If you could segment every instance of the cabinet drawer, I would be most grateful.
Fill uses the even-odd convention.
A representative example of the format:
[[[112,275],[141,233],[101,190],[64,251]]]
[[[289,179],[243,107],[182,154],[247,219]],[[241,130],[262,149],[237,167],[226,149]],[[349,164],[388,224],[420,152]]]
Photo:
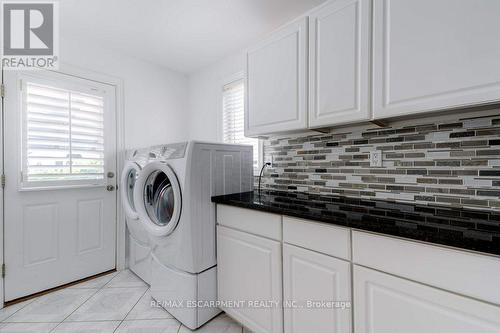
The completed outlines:
[[[224,205],[217,205],[217,223],[221,225],[229,227],[261,236],[281,241],[282,238],[281,215],[266,213],[248,209],[240,208]]]
[[[500,258],[457,250],[432,245],[356,231],[352,232],[353,259],[354,263],[369,267],[433,286],[493,303],[500,304],[500,283],[498,283],[500,274]]]
[[[349,260],[351,256],[350,253],[350,232],[348,228],[337,227],[323,223],[288,217],[283,217],[283,238],[284,242],[316,251],[340,258]]]
[[[496,306],[400,278],[354,265],[354,320],[356,333],[487,333],[500,332],[500,308]]]

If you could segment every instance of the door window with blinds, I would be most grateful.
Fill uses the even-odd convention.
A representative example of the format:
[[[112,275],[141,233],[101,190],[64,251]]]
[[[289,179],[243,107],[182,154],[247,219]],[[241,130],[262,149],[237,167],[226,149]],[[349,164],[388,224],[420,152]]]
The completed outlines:
[[[223,110],[222,114],[223,132],[223,142],[227,143],[246,144],[253,146],[253,164],[254,172],[258,173],[261,157],[261,146],[258,139],[250,138],[245,137],[244,132],[244,79],[239,79],[223,86],[223,95],[222,102]]]
[[[20,81],[22,105],[22,159],[21,188],[32,188],[58,186],[93,185],[103,185],[105,181],[105,113],[110,101],[106,93],[106,88],[95,82],[78,78],[66,77],[62,76],[57,80],[25,75]]]

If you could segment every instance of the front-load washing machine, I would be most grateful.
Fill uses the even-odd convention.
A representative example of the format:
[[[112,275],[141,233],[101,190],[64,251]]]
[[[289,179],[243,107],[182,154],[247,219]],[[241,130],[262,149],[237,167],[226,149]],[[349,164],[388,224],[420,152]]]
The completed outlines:
[[[217,300],[216,283],[216,235],[215,206],[211,201],[211,196],[249,191],[253,189],[253,152],[251,146],[195,142],[190,142],[158,146],[155,150],[157,158],[148,162],[141,171],[136,183],[134,194],[135,207],[149,235],[152,248],[152,265],[151,288],[152,296],[174,316],[186,326],[194,330],[221,312],[217,307],[205,306],[208,302]]]
[[[125,212],[126,223],[128,231],[127,238],[127,253],[128,267],[137,275],[147,283],[150,284],[151,276],[151,247],[148,233],[140,219],[135,206],[133,195],[136,182],[143,166],[145,166],[150,158],[149,147],[142,149],[127,151],[123,170],[121,176],[120,188],[123,208]]]

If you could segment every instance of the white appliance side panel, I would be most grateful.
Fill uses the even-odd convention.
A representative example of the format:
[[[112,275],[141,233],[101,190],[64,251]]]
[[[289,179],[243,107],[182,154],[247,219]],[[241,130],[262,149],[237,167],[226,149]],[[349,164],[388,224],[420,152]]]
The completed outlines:
[[[213,150],[207,149],[198,146],[193,153],[194,155],[189,181],[191,182],[190,188],[189,199],[191,209],[189,214],[191,214],[192,228],[191,232],[194,241],[192,242],[194,259],[195,266],[205,269],[215,265],[216,264],[215,241],[215,210],[211,200],[214,185],[212,167],[212,163]]]
[[[154,299],[171,314],[189,328],[197,328],[197,310],[192,307],[188,309],[186,301],[197,301],[197,275],[184,272],[172,269],[163,265],[153,256],[152,261],[151,294]],[[175,304],[174,301],[184,301],[184,304]]]
[[[131,270],[144,281],[148,284],[151,284],[151,248],[140,244],[129,234],[129,238],[128,243],[129,248],[128,250],[129,256],[128,261],[130,271]]]
[[[180,227],[193,238],[189,242],[192,250],[194,271],[198,272],[214,266],[216,262],[215,226],[216,222],[215,204],[211,203],[211,197],[217,195],[242,192],[251,190],[253,185],[253,169],[252,165],[253,157],[252,146],[199,143],[192,143],[192,150],[188,156],[186,169],[185,190],[183,194],[184,207],[181,216],[181,223],[189,220],[190,224]]]
[[[220,195],[243,192],[252,190],[253,186],[253,169],[252,165],[253,157],[253,152],[250,146],[244,150],[242,149],[236,150],[228,148],[229,149],[218,149],[214,151],[213,176],[214,174],[214,190],[211,195]]]
[[[212,302],[217,300],[217,267],[212,268],[198,275],[198,300],[203,302],[207,301]],[[204,306],[198,309],[198,325],[200,326],[208,321],[221,312],[221,310],[217,307]]]

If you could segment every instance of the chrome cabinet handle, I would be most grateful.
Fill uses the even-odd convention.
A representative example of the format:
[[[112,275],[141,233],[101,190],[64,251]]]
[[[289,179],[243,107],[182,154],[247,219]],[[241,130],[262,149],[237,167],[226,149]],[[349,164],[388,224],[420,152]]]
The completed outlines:
[[[114,185],[107,185],[106,190],[109,191],[114,191],[115,187]]]

